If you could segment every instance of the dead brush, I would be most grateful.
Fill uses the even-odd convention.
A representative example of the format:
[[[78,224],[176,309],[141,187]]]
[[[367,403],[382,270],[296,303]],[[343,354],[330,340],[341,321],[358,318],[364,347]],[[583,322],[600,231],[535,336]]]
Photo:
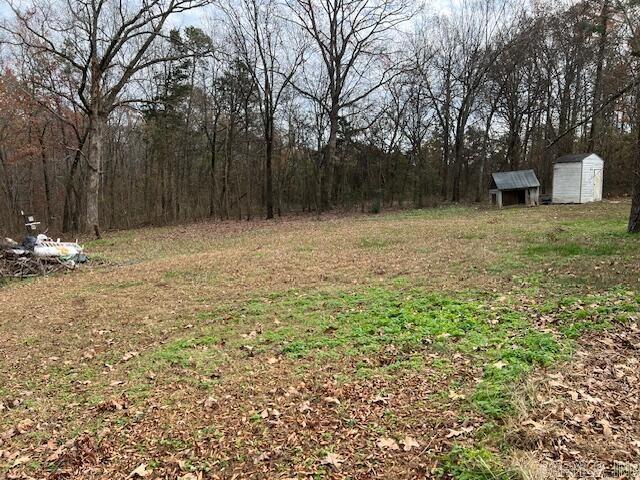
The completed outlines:
[[[537,409],[540,405],[539,395],[541,388],[545,388],[545,384],[538,380],[529,378],[524,381],[521,387],[516,390],[513,398],[514,414],[508,421],[505,427],[505,437],[506,441],[517,449],[528,450],[533,450],[539,447],[544,440],[549,437],[549,433],[542,423],[533,421],[530,417],[530,412]]]
[[[545,480],[556,477],[550,473],[548,466],[540,461],[540,459],[534,454],[530,452],[520,451],[514,451],[510,457],[509,461],[510,470],[513,471],[516,477],[523,480]]]

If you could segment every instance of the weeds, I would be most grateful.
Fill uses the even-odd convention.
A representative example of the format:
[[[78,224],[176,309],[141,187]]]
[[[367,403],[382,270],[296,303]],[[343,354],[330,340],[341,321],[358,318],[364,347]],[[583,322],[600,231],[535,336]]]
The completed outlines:
[[[458,480],[507,480],[517,478],[515,472],[507,471],[503,468],[502,464],[498,457],[487,449],[457,445],[444,457],[440,473],[448,475]]]

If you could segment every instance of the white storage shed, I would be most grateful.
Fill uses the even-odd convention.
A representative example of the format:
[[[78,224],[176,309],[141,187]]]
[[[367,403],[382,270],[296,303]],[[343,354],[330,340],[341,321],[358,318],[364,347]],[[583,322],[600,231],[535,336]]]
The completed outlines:
[[[603,176],[604,160],[595,154],[588,153],[568,155],[559,158],[554,165],[552,202],[561,204],[574,203],[585,203],[601,201],[603,189]]]

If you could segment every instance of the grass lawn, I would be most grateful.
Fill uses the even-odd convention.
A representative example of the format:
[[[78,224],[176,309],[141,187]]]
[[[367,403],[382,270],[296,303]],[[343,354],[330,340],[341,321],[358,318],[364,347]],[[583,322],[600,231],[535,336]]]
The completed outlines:
[[[364,216],[217,223],[116,232],[86,246],[98,263],[72,274],[0,286],[0,478],[110,478],[255,479],[543,478],[550,467],[558,478],[573,468],[622,468],[640,454],[636,365],[640,360],[640,238],[625,233],[629,204],[608,202],[594,205],[495,210],[455,207]]]

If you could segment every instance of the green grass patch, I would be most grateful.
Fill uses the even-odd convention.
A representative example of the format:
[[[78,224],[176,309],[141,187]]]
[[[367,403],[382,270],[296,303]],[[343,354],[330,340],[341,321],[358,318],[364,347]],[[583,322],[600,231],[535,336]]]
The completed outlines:
[[[525,255],[529,257],[538,257],[555,256],[562,257],[585,256],[608,256],[615,255],[620,253],[620,248],[613,244],[582,245],[574,242],[560,243],[548,243],[529,246],[525,250]]]
[[[278,350],[291,358],[327,358],[332,351],[338,356],[350,356],[356,358],[377,358],[380,364],[372,367],[369,362],[357,363],[360,376],[394,374],[400,370],[423,370],[426,364],[445,373],[454,369],[446,355],[461,353],[483,368],[484,373],[477,386],[472,400],[472,407],[491,417],[498,417],[510,413],[512,388],[519,379],[537,365],[548,365],[566,355],[569,348],[549,333],[539,331],[531,324],[527,315],[512,310],[509,305],[494,306],[492,296],[469,293],[454,297],[418,290],[402,290],[379,288],[364,291],[323,293],[312,295],[292,295],[264,304],[262,309],[252,305],[250,309],[258,318],[274,316],[286,319],[286,326],[267,332],[258,342],[259,346]],[[424,361],[427,354],[434,351],[443,353],[443,357],[429,362]]]
[[[540,313],[553,319],[558,331],[566,338],[575,339],[587,331],[599,331],[608,329],[615,325],[623,324],[640,314],[640,296],[622,288],[615,288],[603,293],[579,296],[567,294],[556,301],[549,301],[539,306]]]
[[[579,257],[600,257],[621,256],[637,252],[640,247],[640,240],[635,236],[627,233],[625,221],[606,219],[591,219],[589,220],[576,220],[569,222],[563,222],[553,227],[545,233],[535,232],[529,232],[526,236],[530,244],[524,247],[522,254],[527,257],[537,260],[546,258]]]
[[[499,300],[496,295],[466,291],[448,295],[421,290],[388,287],[352,291],[332,291],[306,295],[293,291],[244,306],[243,312],[249,320],[266,323],[268,318],[279,318],[284,325],[268,331],[256,340],[258,348],[274,350],[292,358],[320,361],[330,358],[352,357],[356,367],[351,380],[366,379],[378,376],[399,376],[405,372],[435,369],[459,389],[470,389],[466,407],[481,413],[488,420],[474,448],[457,445],[442,461],[442,474],[459,479],[491,479],[514,478],[512,473],[501,464],[499,455],[481,446],[500,446],[499,433],[503,420],[514,413],[514,395],[521,382],[533,369],[569,359],[574,347],[573,339],[586,330],[608,328],[640,312],[637,295],[617,288],[599,295],[551,297],[529,309],[519,309],[517,303]],[[455,354],[461,354],[482,376],[461,381],[456,375]],[[544,314],[555,321],[556,333],[538,329],[532,320]],[[435,351],[439,357],[427,360]]]
[[[446,475],[457,480],[505,480],[518,478],[515,473],[505,470],[499,458],[492,452],[484,448],[480,448],[457,445],[445,456],[441,463],[440,471],[440,475]]]
[[[184,367],[193,366],[202,360],[217,356],[217,352],[210,347],[214,345],[219,341],[215,336],[205,335],[204,336],[174,341],[165,345],[151,353],[150,357],[153,363],[162,363]]]

